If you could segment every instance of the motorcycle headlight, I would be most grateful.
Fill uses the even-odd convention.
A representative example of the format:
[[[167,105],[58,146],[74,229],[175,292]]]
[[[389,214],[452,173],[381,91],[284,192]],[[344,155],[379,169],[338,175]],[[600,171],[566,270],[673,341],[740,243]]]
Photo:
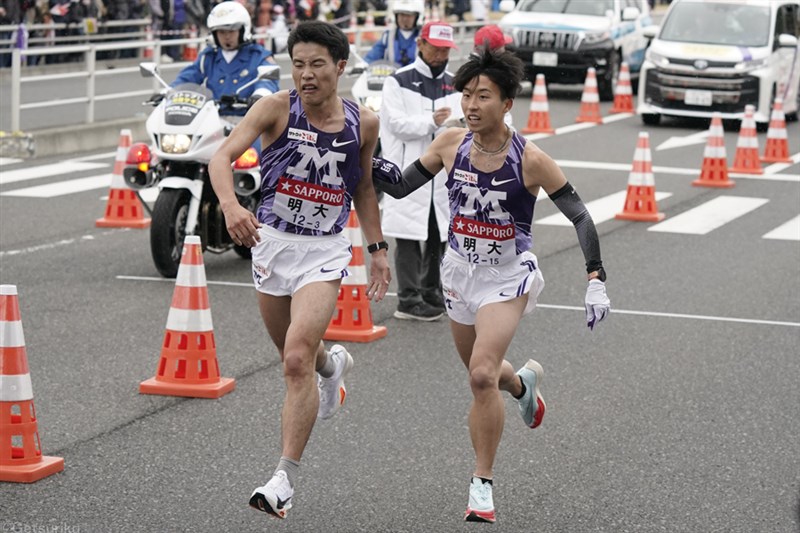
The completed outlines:
[[[192,138],[190,135],[182,134],[166,134],[161,137],[161,150],[168,153],[179,154],[185,153],[190,149]]]
[[[369,109],[375,112],[379,112],[380,110],[382,99],[380,96],[370,96],[365,99],[364,105]]]

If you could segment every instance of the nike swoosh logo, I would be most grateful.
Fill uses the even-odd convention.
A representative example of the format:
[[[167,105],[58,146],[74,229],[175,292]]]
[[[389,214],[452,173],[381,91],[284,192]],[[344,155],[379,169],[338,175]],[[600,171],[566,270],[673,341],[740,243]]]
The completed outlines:
[[[351,143],[355,142],[355,140],[352,140],[344,142],[339,143],[338,139],[336,139],[332,142],[332,146],[335,147],[339,147],[344,146]]]
[[[291,497],[284,500],[282,500],[278,497],[276,495],[277,504],[277,508],[278,510],[283,509],[286,503],[291,500]]]
[[[499,294],[500,296],[505,297],[513,297],[516,295],[508,294],[504,294],[506,293],[501,291]]]
[[[496,178],[492,178],[491,183],[494,186],[499,186],[512,181],[516,181],[516,178],[507,179],[505,180],[497,181]]]
[[[320,269],[320,272],[324,273],[328,273],[333,272],[340,269],[335,268],[331,269],[325,269],[324,267]]]

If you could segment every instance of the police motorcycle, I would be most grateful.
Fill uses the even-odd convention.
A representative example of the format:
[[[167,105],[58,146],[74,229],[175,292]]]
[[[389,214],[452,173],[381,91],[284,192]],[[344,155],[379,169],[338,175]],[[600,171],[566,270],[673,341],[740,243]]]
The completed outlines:
[[[351,69],[349,74],[353,76],[358,76],[351,89],[352,96],[355,101],[377,113],[381,112],[380,111],[382,100],[382,90],[384,81],[397,70],[397,66],[391,62],[382,60],[369,64],[360,56],[354,52],[350,52],[356,58],[356,65]]]
[[[160,189],[151,214],[150,246],[152,258],[159,273],[165,277],[176,277],[181,258],[184,236],[199,235],[205,252],[222,253],[232,249],[242,258],[250,258],[250,249],[235,244],[228,233],[220,204],[211,186],[207,164],[235,125],[229,118],[220,116],[220,108],[244,109],[248,106],[247,100],[238,96],[242,90],[262,79],[278,80],[280,76],[278,65],[259,66],[257,78],[241,86],[234,95],[225,95],[216,102],[210,90],[200,85],[189,83],[171,88],[158,73],[157,63],[140,63],[140,73],[145,77],[154,77],[166,89],[143,103],[156,107],[146,121],[146,130],[151,143],[135,143],[129,150],[123,176],[128,186],[137,191],[156,186]],[[259,205],[261,180],[259,165],[259,155],[254,147],[250,147],[233,163],[234,187],[240,204],[255,213]]]

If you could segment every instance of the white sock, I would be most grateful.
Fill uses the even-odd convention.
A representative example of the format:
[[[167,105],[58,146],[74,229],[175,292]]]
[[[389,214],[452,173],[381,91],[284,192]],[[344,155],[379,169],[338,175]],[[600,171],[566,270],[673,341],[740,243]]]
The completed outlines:
[[[326,350],[325,353],[326,357],[326,361],[322,367],[317,371],[321,377],[326,378],[332,377],[335,371],[336,367],[335,362],[331,356],[329,351]]]

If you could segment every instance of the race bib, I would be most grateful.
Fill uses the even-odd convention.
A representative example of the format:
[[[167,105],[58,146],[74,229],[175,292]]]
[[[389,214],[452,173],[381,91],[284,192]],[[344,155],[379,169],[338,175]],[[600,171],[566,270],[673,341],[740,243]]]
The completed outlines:
[[[513,259],[516,255],[515,228],[513,224],[503,225],[491,224],[457,216],[453,218],[452,231],[456,238],[463,257],[470,263],[481,265],[499,265]]]
[[[285,177],[281,177],[278,182],[272,211],[280,218],[297,226],[326,232],[330,231],[342,212],[345,193],[344,189],[333,189]]]

